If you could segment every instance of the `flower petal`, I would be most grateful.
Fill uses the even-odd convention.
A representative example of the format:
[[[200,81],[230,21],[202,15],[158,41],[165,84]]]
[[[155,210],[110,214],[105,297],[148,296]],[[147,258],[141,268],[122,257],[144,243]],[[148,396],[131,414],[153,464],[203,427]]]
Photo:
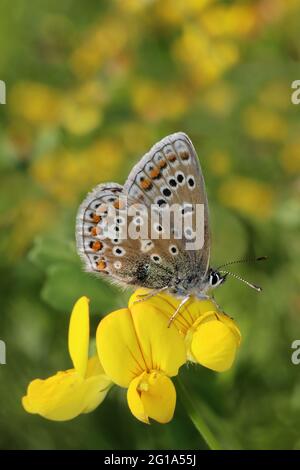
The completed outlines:
[[[69,335],[68,339],[69,351],[74,367],[79,374],[83,377],[85,376],[88,360],[89,338],[89,299],[86,297],[81,297],[74,305],[70,320],[69,329]]]
[[[108,392],[113,384],[111,380],[106,376],[97,356],[95,356],[89,359],[87,370],[87,377],[82,385],[83,391],[83,404],[82,413],[88,413],[92,411],[100,405],[105,398]]]
[[[199,300],[192,297],[186,305],[182,307],[182,308],[175,318],[173,323],[176,327],[178,331],[185,335],[188,330],[199,317],[207,312],[215,309],[215,304],[210,300]],[[178,307],[182,299],[178,299],[168,294],[160,293],[141,303],[148,306],[151,305],[158,310],[169,319]],[[129,301],[129,308],[131,308],[142,295],[150,292],[146,289],[138,289],[131,297]]]
[[[130,410],[135,417],[139,420],[149,425],[149,420],[146,414],[144,405],[142,400],[141,395],[138,389],[141,379],[145,375],[141,373],[141,376],[134,378],[131,382],[128,388],[127,393],[127,399]]]
[[[37,379],[30,383],[27,391],[27,395],[22,399],[22,404],[26,411],[30,413],[39,414],[44,417],[52,420],[61,421],[72,419],[82,412],[82,398],[80,386],[83,380],[76,371],[72,369],[68,371],[59,372],[55,375],[44,380]]]
[[[167,376],[176,376],[179,368],[186,362],[186,355],[184,337],[179,333],[174,325],[168,326],[168,317],[162,314],[161,307],[158,307],[151,302],[147,301],[133,304],[131,308],[132,317],[135,329],[146,365],[147,365],[147,371],[158,370],[163,371]]]
[[[143,374],[132,381],[128,389],[127,397],[129,407],[134,416],[142,422],[149,423],[149,417],[160,423],[168,423],[172,418],[174,413],[176,402],[176,391],[171,379],[164,374],[155,371],[149,374]]]
[[[127,387],[132,380],[143,372],[146,367],[133,324],[131,313],[128,309],[122,309],[111,313],[102,319],[98,327],[96,336],[97,344],[97,351],[106,374],[117,384],[123,387]]]
[[[24,408],[27,412],[40,415],[48,419],[59,421],[63,421],[72,419],[82,413],[88,413],[97,407],[104,399],[112,383],[104,374],[94,375],[85,380],[73,369],[62,371],[44,380],[36,379],[29,384],[27,391],[27,395],[22,398],[22,403]],[[98,357],[89,360],[93,362],[98,360]]]
[[[145,371],[161,370],[170,376],[176,375],[179,368],[186,360],[184,340],[173,325],[168,329],[168,319],[157,308],[145,301],[133,304],[130,309],[119,310],[108,315],[101,321],[97,331],[97,344],[98,352],[106,374],[117,384],[124,387],[128,387],[131,381]]]
[[[235,358],[236,352],[240,342],[240,334],[238,329],[232,320],[225,315],[214,312],[211,312],[211,315],[207,314],[204,321],[200,321],[195,330],[192,334],[190,340],[190,351],[191,359],[213,370],[220,372],[227,370],[230,368]]]

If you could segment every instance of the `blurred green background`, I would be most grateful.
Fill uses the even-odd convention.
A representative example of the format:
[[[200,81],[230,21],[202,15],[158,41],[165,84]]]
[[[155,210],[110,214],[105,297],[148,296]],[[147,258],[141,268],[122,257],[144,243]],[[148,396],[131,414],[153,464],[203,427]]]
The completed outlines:
[[[209,197],[213,238],[212,263],[255,255],[269,255],[265,264],[239,266],[234,270],[264,287],[263,294],[258,294],[234,280],[229,280],[216,294],[217,301],[239,324],[244,339],[236,363],[229,372],[217,374],[198,366],[183,367],[180,375],[196,404],[225,449],[300,449],[300,367],[291,363],[291,342],[300,338],[300,249],[299,245],[300,209],[300,106],[291,105],[291,82],[300,78],[299,0],[222,1],[202,0],[102,0],[31,0],[2,0],[0,4],[0,78],[7,84],[7,105],[0,105],[0,278],[0,337],[7,345],[7,365],[0,365],[0,447],[12,449],[96,449],[135,449],[148,448],[181,449],[206,448],[191,422],[179,397],[173,421],[167,425],[142,425],[129,413],[124,390],[113,389],[102,405],[94,412],[66,423],[55,423],[25,413],[20,402],[29,381],[37,377],[43,378],[71,366],[67,348],[67,334],[70,310],[75,300],[84,293],[91,298],[93,334],[101,316],[126,304],[128,295],[84,273],[74,247],[74,222],[78,204],[89,190],[98,183],[108,181],[123,183],[131,167],[155,142],[169,133],[182,130],[192,138],[202,164]]]

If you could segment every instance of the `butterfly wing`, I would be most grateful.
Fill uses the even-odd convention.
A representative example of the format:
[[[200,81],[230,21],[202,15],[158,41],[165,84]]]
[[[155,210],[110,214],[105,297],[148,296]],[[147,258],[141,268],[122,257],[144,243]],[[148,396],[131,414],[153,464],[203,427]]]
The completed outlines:
[[[76,236],[78,251],[85,264],[86,270],[106,277],[123,285],[131,285],[157,289],[174,284],[174,279],[178,278],[189,279],[191,272],[205,275],[208,266],[210,241],[209,236],[207,200],[203,177],[195,150],[189,138],[184,133],[176,133],[165,138],[153,147],[132,170],[124,187],[114,183],[101,184],[90,193],[80,206],[77,217]],[[204,230],[204,246],[199,250],[185,250],[187,238],[185,233],[178,239],[173,229],[166,240],[159,231],[159,222],[154,228],[151,211],[152,205],[165,210],[174,203],[179,204],[183,211],[190,205],[203,204],[205,225]],[[147,236],[128,236],[128,227],[137,225],[146,228]],[[129,207],[135,207],[138,211],[129,213]],[[190,214],[193,227],[195,214]],[[113,216],[109,216],[111,208]]]
[[[174,258],[177,254],[172,254],[171,246],[176,245],[184,259],[180,262],[181,266],[185,263],[187,269],[195,269],[200,270],[199,274],[205,275],[208,268],[210,253],[210,239],[208,205],[205,184],[198,157],[191,141],[186,134],[179,132],[166,137],[155,145],[151,149],[132,170],[124,187],[124,193],[137,200],[149,207],[155,203],[162,208],[169,207],[174,204],[178,204],[188,213],[190,208],[202,204],[204,217],[203,244],[201,249],[185,251],[189,240],[184,231],[180,240],[159,240],[159,247],[156,241],[156,251],[162,254],[168,264],[176,262]],[[193,214],[187,214],[194,229],[197,225],[195,219],[196,214],[195,209]],[[183,277],[186,273],[181,273]]]
[[[91,272],[123,286],[130,285],[153,288],[158,288],[168,285],[173,275],[172,270],[156,264],[151,261],[150,253],[154,245],[150,239],[139,237],[139,226],[150,223],[147,211],[143,210],[137,202],[129,197],[124,195],[122,186],[115,183],[99,184],[85,199],[79,207],[76,223],[76,238],[77,250],[85,266],[86,271]],[[128,226],[138,227],[133,237],[128,237]],[[129,207],[135,207],[135,211],[128,211]],[[154,264],[154,270],[150,267]]]

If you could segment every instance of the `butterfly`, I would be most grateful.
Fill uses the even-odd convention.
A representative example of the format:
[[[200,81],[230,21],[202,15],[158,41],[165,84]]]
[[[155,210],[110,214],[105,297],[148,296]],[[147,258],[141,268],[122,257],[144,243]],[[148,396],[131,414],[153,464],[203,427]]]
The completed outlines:
[[[228,274],[238,277],[233,274],[209,267],[211,243],[207,195],[203,175],[195,149],[189,137],[184,132],[178,132],[164,138],[152,147],[132,169],[124,186],[114,183],[100,184],[90,192],[79,207],[76,223],[76,233],[77,249],[87,271],[92,272],[123,286],[143,287],[151,290],[141,301],[165,290],[181,299],[180,305],[171,317],[170,323],[182,307],[193,296],[199,299],[211,298],[208,292],[224,283]],[[163,236],[166,229],[159,219],[172,206],[184,221],[189,221],[179,235],[175,222],[171,220],[167,236]],[[202,244],[191,249],[187,249],[187,245],[198,232],[194,230],[197,225],[197,207],[202,207]],[[241,279],[256,290],[261,289]],[[128,230],[129,226],[134,227],[130,237]]]

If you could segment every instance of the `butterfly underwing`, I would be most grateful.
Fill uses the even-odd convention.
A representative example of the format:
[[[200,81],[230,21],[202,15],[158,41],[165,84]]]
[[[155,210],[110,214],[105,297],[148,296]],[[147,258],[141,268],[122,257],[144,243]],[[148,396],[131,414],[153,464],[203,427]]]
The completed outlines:
[[[114,183],[100,184],[87,195],[78,211],[76,226],[76,238],[78,252],[82,259],[86,270],[124,286],[145,287],[155,292],[165,290],[187,300],[191,294],[205,299],[207,290],[222,283],[225,277],[209,268],[210,244],[208,205],[204,180],[197,154],[191,141],[186,134],[179,132],[164,138],[150,149],[132,169],[124,186]],[[187,244],[197,236],[197,206],[202,207],[202,246],[195,244],[193,249],[187,249]],[[170,218],[167,229],[161,221],[163,214],[175,207],[174,213],[181,216],[183,224],[179,231],[174,219]]]

